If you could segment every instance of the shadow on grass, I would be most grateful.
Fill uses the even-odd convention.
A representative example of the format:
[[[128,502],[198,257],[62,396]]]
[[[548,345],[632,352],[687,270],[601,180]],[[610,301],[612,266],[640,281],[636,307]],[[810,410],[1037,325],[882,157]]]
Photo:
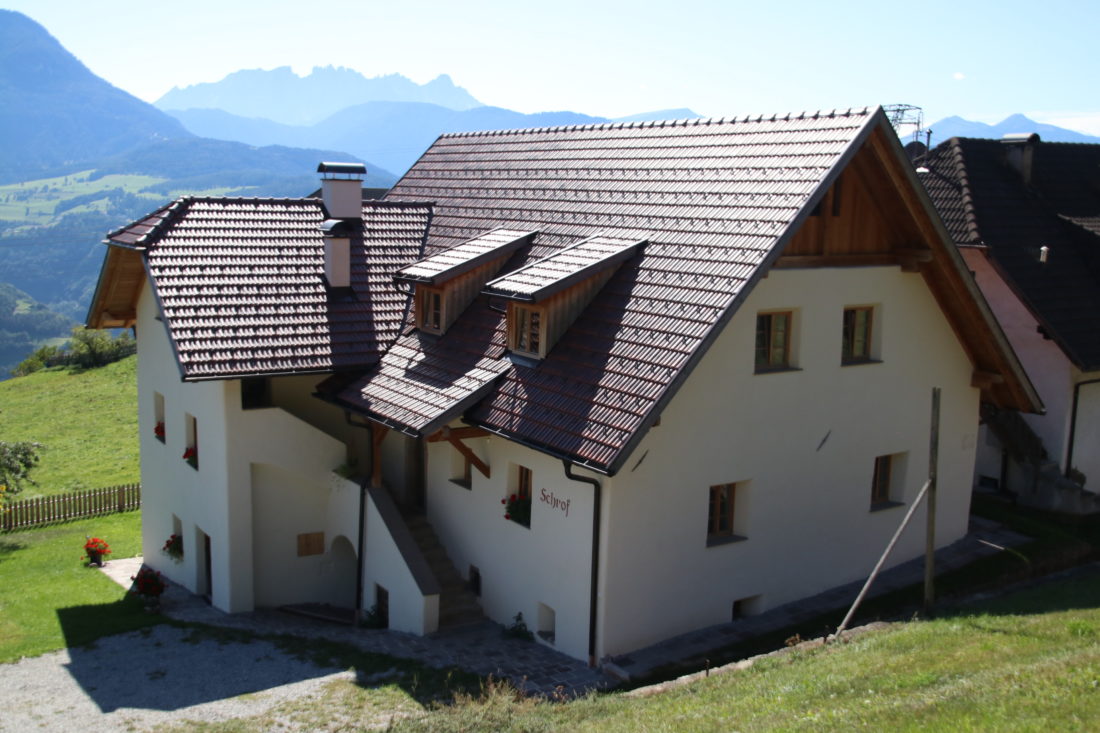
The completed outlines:
[[[12,554],[27,547],[26,543],[18,542],[4,539],[0,539],[0,561],[3,561],[7,556]]]
[[[138,597],[129,596],[115,603],[69,607],[57,611],[69,650],[68,672],[103,713],[125,708],[173,711],[196,705],[251,694],[348,670],[355,671],[354,683],[367,690],[395,684],[420,703],[452,700],[455,692],[477,690],[481,679],[457,670],[435,669],[414,662],[363,652],[330,642],[286,636],[261,636],[246,632],[202,625],[177,623],[145,612]]]

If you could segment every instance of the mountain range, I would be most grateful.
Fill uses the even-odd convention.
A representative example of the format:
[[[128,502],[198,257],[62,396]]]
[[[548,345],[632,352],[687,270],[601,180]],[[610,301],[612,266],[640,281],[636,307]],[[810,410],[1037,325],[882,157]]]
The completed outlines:
[[[103,256],[100,242],[104,234],[182,195],[302,196],[317,188],[315,165],[324,159],[366,162],[368,187],[389,187],[439,134],[450,132],[599,123],[613,120],[569,111],[528,114],[484,105],[445,74],[421,86],[398,74],[369,78],[347,68],[322,67],[301,78],[288,68],[239,71],[220,81],[172,90],[151,106],[94,75],[36,22],[16,12],[0,10],[0,173],[0,282],[18,289],[0,305],[10,316],[34,312],[33,329],[18,318],[0,329],[0,343],[19,332],[18,347],[49,336],[47,332],[82,318]],[[1100,143],[1099,139],[1014,115],[993,126],[950,117],[933,124],[933,144],[952,136],[999,137],[1006,133],[1038,131],[1045,140]],[[614,121],[698,118],[687,108],[642,113]]]
[[[484,106],[464,89],[456,86],[448,75],[442,75],[421,86],[398,73],[371,78],[351,69],[329,66],[314,68],[310,74],[300,78],[288,66],[269,70],[242,70],[230,74],[218,82],[197,84],[183,88],[175,87],[154,103],[160,110],[219,109],[234,115],[265,119],[287,125],[309,125],[319,122],[347,107],[375,101],[429,103],[458,111]]]

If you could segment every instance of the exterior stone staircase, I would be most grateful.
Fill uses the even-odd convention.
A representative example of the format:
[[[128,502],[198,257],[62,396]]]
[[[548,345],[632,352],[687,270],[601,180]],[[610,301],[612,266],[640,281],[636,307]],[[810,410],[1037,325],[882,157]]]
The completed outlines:
[[[486,620],[477,598],[454,566],[430,524],[423,515],[406,515],[405,520],[408,528],[441,587],[439,603],[439,629],[444,630],[473,624]]]

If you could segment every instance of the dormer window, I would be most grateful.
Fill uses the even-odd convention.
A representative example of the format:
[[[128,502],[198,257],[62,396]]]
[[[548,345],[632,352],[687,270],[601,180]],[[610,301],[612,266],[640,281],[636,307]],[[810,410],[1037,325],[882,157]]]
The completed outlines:
[[[537,359],[544,358],[556,342],[623,262],[632,257],[645,242],[596,236],[576,243],[488,283],[482,292],[489,296],[508,300],[508,347],[515,355]]]
[[[510,330],[515,340],[511,345],[512,350],[522,354],[536,358],[542,358],[545,354],[541,351],[542,343],[541,333],[544,309],[522,305],[513,305],[511,321],[515,322],[515,328]]]
[[[443,311],[444,298],[442,289],[417,286],[416,303],[417,321],[419,328],[430,333],[442,334],[444,320]]]
[[[530,242],[535,232],[496,229],[402,268],[393,275],[395,283],[406,286],[411,285],[415,291],[415,321],[418,329],[426,333],[442,335],[454,320],[469,304],[489,279],[499,271],[507,258],[520,247]]]

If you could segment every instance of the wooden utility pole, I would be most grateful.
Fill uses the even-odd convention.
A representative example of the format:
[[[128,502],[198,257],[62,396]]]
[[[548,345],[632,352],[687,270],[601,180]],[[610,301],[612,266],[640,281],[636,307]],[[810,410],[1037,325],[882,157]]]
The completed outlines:
[[[928,480],[926,545],[923,607],[925,614],[932,614],[935,600],[934,586],[935,566],[935,534],[938,454],[941,388],[935,386],[932,393],[932,406],[929,457],[929,469]]]

